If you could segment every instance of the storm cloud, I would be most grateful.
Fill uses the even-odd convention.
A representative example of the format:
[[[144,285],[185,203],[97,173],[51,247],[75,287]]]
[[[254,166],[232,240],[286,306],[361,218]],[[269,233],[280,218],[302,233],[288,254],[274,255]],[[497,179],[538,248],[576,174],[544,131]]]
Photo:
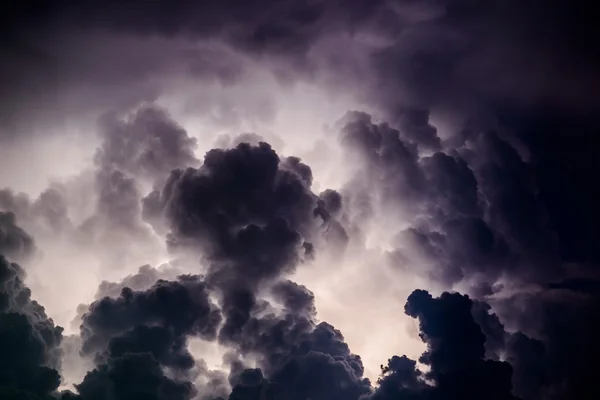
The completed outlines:
[[[25,272],[19,265],[8,261],[0,254],[0,344],[3,356],[0,365],[0,392],[5,398],[47,399],[57,389],[60,383],[60,376],[58,370],[60,366],[60,345],[62,338],[62,328],[55,326],[52,320],[47,316],[43,307],[31,298],[31,291],[24,284]]]
[[[436,399],[560,400],[597,398],[598,322],[600,315],[597,176],[598,88],[597,14],[578,1],[360,0],[351,2],[310,0],[193,2],[156,0],[149,4],[92,0],[43,2],[30,0],[0,4],[0,282],[0,349],[0,393],[7,398],[107,400],[143,399],[341,399],[345,400]],[[373,359],[356,348],[383,347],[389,354],[378,379],[372,375]],[[61,324],[74,318],[75,330],[63,342]],[[410,347],[420,344],[426,349],[419,358]],[[71,392],[60,392],[62,385],[75,383]],[[70,375],[81,360],[84,370]],[[32,299],[37,293],[47,308]]]

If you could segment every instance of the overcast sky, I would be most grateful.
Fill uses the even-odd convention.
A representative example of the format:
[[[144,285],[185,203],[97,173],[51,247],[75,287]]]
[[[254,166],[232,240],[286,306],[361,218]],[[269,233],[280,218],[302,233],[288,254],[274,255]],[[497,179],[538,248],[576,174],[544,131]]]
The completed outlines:
[[[600,312],[599,192],[594,185],[600,167],[596,144],[600,93],[597,15],[578,1],[501,0],[343,0],[63,1],[7,0],[0,5],[0,350],[0,397],[9,399],[116,400],[126,399],[269,400],[598,399]]]

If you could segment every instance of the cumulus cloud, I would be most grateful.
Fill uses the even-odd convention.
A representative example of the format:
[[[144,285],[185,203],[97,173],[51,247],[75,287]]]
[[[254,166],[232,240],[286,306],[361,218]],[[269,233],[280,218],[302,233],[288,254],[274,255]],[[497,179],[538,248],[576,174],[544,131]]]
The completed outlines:
[[[331,2],[287,0],[234,2],[156,1],[146,6],[96,1],[11,2],[1,5],[0,75],[8,78],[0,91],[0,179],[23,185],[0,189],[0,343],[8,357],[0,363],[0,392],[7,398],[117,399],[135,397],[166,399],[438,399],[473,398],[547,400],[599,398],[593,361],[598,358],[598,195],[592,186],[599,167],[596,146],[598,98],[595,15],[577,2],[425,0]],[[397,327],[411,322],[426,351],[414,360],[393,349],[377,383],[367,379],[369,367],[354,348],[359,335],[366,344],[404,335]],[[62,331],[31,296],[31,287],[53,311],[77,298],[79,331],[61,341]],[[77,136],[86,166],[33,191],[22,189],[67,165]],[[188,346],[194,339],[223,350],[222,366],[214,367]],[[321,319],[328,302],[345,315],[334,324]],[[69,377],[76,393],[59,393],[60,373]],[[58,137],[58,151],[43,146]],[[289,100],[299,92],[303,102]],[[369,320],[369,331],[357,326]],[[86,371],[72,371],[79,362]]]
[[[31,291],[24,284],[25,272],[19,265],[8,261],[0,254],[0,344],[3,356],[0,365],[0,393],[7,398],[24,398],[29,399],[48,398],[51,393],[57,389],[60,383],[60,376],[58,370],[60,366],[60,345],[62,338],[62,328],[55,326],[52,320],[47,316],[43,307],[31,298]]]

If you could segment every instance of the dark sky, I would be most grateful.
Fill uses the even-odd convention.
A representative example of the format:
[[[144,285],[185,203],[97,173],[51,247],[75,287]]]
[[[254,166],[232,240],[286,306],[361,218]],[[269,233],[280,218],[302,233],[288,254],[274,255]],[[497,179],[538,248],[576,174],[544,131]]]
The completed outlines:
[[[600,133],[599,13],[582,1],[542,0],[231,0],[3,1],[0,10],[0,399],[140,400],[326,400],[559,400],[600,398],[600,341],[600,191],[595,187],[600,167],[596,136]],[[371,355],[355,353],[355,343],[378,347],[383,337],[407,336],[400,326],[414,327],[413,339],[422,343],[423,353],[411,360],[414,349],[395,349],[382,360],[379,379],[372,377]],[[348,322],[341,330],[322,318],[337,300]],[[222,369],[208,366],[208,346],[219,347]],[[200,340],[204,350],[191,349]]]

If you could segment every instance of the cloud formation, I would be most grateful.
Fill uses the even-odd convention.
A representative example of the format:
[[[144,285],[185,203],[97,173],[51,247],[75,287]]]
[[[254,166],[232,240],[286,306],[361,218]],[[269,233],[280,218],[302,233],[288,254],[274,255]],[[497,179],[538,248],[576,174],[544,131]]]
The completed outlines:
[[[47,316],[43,307],[31,298],[31,291],[24,284],[25,273],[19,265],[8,261],[0,254],[0,344],[3,356],[0,365],[0,392],[3,397],[13,399],[51,399],[50,394],[58,388],[60,381],[60,376],[58,370],[60,366],[60,345],[62,338],[62,328],[55,326],[52,320]]]
[[[29,180],[37,154],[46,153],[42,144],[76,125],[88,147],[87,168],[30,193],[0,188],[0,345],[8,356],[0,362],[0,393],[7,398],[114,400],[127,398],[176,399],[489,399],[553,400],[598,398],[598,371],[589,367],[600,355],[597,320],[600,313],[597,240],[598,196],[592,185],[599,169],[596,142],[599,87],[595,14],[578,2],[435,0],[200,2],[158,0],[146,5],[87,0],[76,2],[7,2],[0,6],[0,75],[8,77],[0,92],[0,174]],[[391,354],[377,382],[367,380],[366,366],[339,329],[319,317],[319,296],[300,277],[326,280],[332,298],[349,265],[358,264],[341,305],[355,326],[365,320],[380,322],[362,335],[370,342],[402,316],[383,315],[381,309],[410,292],[404,309],[427,350],[417,359]],[[87,296],[78,310],[79,331],[67,340],[92,367],[71,392],[59,393],[62,331],[31,296],[30,286],[50,301],[82,290]],[[280,120],[280,116],[343,101],[353,105],[345,116],[318,114],[321,121]],[[47,296],[44,285],[54,275],[73,286],[83,286],[75,272],[92,275],[100,284],[97,289],[61,286],[60,295]],[[317,89],[322,102],[296,104],[283,111],[286,96],[302,85]],[[188,346],[193,340],[225,351],[217,371]],[[323,123],[324,129],[299,138],[272,131],[274,125],[298,132]],[[67,138],[59,154],[45,154],[58,164],[73,143]],[[270,85],[285,96],[264,96],[257,87]]]

